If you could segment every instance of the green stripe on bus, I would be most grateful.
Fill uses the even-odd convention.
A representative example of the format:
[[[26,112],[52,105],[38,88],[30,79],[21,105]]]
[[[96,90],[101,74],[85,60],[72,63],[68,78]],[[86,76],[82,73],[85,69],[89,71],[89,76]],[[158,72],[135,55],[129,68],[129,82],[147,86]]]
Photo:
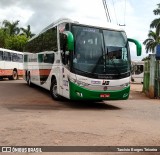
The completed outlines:
[[[114,91],[96,91],[87,89],[79,86],[71,82],[70,83],[70,99],[73,100],[124,100],[128,99],[130,90],[130,86],[123,88],[125,89]],[[104,94],[109,95],[109,97],[104,97],[106,98],[99,97]]]

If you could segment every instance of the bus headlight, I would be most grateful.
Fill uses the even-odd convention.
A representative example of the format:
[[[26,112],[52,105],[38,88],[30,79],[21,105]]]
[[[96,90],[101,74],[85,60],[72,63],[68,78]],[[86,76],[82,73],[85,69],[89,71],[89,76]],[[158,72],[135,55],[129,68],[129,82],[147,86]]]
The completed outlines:
[[[128,87],[129,85],[129,83],[126,83],[119,86],[125,87]]]
[[[70,81],[80,86],[84,86],[82,87],[87,86],[90,85],[86,83],[72,78],[69,78]]]
[[[88,86],[89,84],[82,82],[77,80],[76,83],[77,85],[81,86],[85,87],[83,86]]]

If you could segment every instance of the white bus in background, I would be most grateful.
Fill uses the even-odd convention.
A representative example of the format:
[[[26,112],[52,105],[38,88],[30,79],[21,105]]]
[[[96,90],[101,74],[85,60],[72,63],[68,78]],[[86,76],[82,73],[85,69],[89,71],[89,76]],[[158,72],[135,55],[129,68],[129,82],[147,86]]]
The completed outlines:
[[[2,48],[0,48],[0,76],[1,80],[3,78],[9,78],[11,80],[15,80],[19,78],[21,76],[23,76],[23,53],[21,52],[11,50]]]
[[[136,62],[132,62],[132,70],[131,77],[131,81],[137,83],[143,83],[144,71],[144,61],[138,61]]]

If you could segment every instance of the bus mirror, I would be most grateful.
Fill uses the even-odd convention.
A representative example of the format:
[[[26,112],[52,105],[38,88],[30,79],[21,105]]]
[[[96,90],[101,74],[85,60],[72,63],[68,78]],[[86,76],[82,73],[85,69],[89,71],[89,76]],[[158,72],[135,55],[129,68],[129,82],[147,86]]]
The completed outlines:
[[[69,31],[65,31],[63,32],[67,37],[67,46],[69,51],[73,51],[74,49],[74,39],[73,34]]]
[[[137,56],[141,56],[142,51],[142,47],[140,43],[136,40],[134,39],[128,38],[128,42],[131,42],[135,44],[136,46]]]

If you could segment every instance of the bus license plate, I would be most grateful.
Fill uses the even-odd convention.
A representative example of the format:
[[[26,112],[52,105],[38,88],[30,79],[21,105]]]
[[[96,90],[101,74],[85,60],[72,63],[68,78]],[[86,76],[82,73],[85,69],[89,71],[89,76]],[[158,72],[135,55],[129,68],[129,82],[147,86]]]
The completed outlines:
[[[106,98],[110,97],[110,94],[100,94],[101,99],[102,98]]]

